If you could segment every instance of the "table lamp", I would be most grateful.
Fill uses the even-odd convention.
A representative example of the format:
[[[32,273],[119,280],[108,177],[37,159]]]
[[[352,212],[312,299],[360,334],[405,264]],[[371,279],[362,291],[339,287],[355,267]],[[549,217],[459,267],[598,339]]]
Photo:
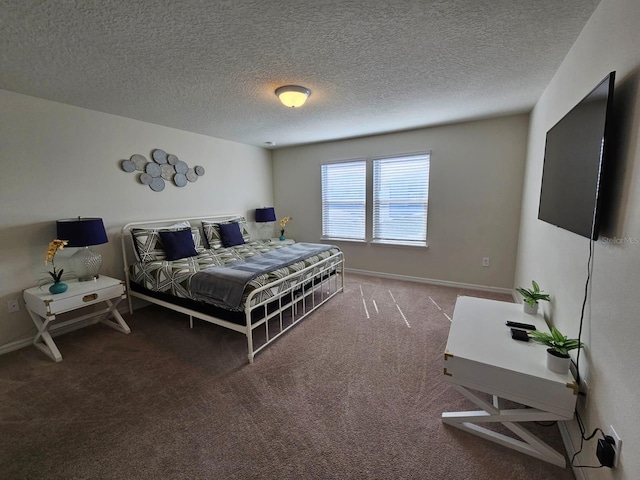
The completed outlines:
[[[275,222],[276,218],[275,211],[274,207],[264,207],[262,208],[257,208],[255,211],[255,221],[258,223],[265,224],[269,222]],[[265,235],[261,235],[262,238]],[[271,236],[269,234],[269,239]],[[273,233],[273,226],[272,231]]]
[[[67,247],[79,247],[78,251],[70,257],[70,263],[73,269],[78,276],[78,281],[85,281],[96,280],[99,276],[99,272],[102,262],[102,256],[91,250],[90,246],[107,243],[108,240],[102,219],[100,218],[76,217],[78,218],[63,219],[57,221],[57,238],[68,241]]]

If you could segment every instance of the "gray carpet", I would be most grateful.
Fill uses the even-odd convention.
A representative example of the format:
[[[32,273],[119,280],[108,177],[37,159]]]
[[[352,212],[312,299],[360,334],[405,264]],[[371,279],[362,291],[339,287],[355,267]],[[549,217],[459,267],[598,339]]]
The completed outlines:
[[[126,336],[103,325],[94,325],[56,338],[64,360],[56,364],[31,346],[0,357],[0,478],[5,479],[419,479],[573,479],[572,471],[551,465],[442,424],[440,413],[476,408],[442,380],[442,358],[456,296],[462,294],[510,300],[505,296],[348,274],[345,293],[339,295],[257,356],[254,365],[247,364],[245,336],[197,320],[190,331],[187,318],[152,305],[125,317],[133,332]],[[531,426],[553,447],[563,449],[557,427]]]

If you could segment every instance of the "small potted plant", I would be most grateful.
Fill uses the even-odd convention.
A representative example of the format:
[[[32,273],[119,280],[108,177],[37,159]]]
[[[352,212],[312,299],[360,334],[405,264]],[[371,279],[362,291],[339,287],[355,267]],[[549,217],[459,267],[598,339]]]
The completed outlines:
[[[55,265],[55,256],[58,251],[63,249],[68,244],[68,240],[62,240],[56,239],[50,242],[45,257],[45,265],[51,264],[54,270],[48,272],[54,282],[49,288],[50,293],[54,294],[66,292],[68,285],[62,282],[63,269],[57,269]]]
[[[581,348],[584,344],[577,339],[570,339],[563,335],[556,327],[551,326],[551,332],[531,331],[527,333],[532,340],[550,347],[547,350],[547,368],[557,373],[565,374],[569,371],[570,361],[569,351],[575,349]]]
[[[550,301],[549,294],[542,292],[538,284],[535,280],[532,280],[532,289],[526,289],[522,287],[516,288],[516,291],[521,294],[524,298],[524,310],[526,314],[536,315],[538,310],[538,301]]]

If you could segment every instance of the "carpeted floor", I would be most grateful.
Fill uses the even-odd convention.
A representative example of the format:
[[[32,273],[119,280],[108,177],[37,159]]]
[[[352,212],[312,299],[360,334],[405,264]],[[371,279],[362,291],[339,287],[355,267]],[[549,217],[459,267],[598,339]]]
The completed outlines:
[[[245,336],[197,320],[190,331],[187,318],[152,305],[125,317],[133,332],[128,336],[98,324],[56,338],[64,360],[56,364],[32,346],[0,357],[0,479],[450,479],[574,479],[570,469],[562,469],[441,424],[441,412],[476,408],[442,380],[442,358],[457,294],[511,300],[506,296],[348,274],[345,291],[257,356],[254,365],[247,364]],[[557,427],[531,426],[553,447],[563,450]]]

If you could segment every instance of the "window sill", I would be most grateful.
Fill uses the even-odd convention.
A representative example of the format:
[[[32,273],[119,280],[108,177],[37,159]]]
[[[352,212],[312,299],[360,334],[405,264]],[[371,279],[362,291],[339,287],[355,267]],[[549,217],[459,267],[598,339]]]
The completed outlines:
[[[370,243],[377,246],[399,247],[410,248],[416,248],[427,249],[429,245],[425,242],[412,242],[392,241],[372,240]]]
[[[427,249],[429,248],[427,242],[411,242],[393,241],[371,240],[371,241],[356,239],[339,238],[327,237],[321,237],[321,242],[339,242],[344,243],[367,244],[386,247],[414,248]]]
[[[357,239],[337,238],[331,237],[321,237],[321,241],[332,242],[337,242],[358,243],[363,244],[367,243],[365,240]]]

